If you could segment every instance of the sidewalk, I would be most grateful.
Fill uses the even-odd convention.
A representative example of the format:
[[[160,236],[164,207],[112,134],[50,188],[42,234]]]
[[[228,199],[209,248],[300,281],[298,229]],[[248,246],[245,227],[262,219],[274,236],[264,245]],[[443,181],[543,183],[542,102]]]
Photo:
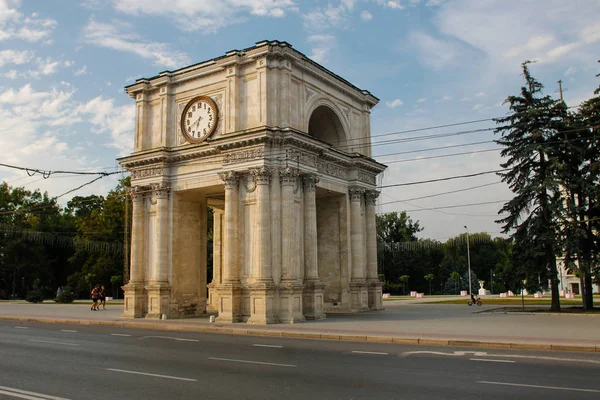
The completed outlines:
[[[90,304],[32,304],[16,302],[0,302],[0,320],[31,321],[90,325],[94,324],[140,328],[223,333],[232,334],[381,342],[393,342],[413,344],[447,345],[483,347],[522,348],[554,350],[591,351],[600,352],[600,315],[565,315],[522,313],[492,313],[484,312],[500,307],[496,306],[469,307],[465,305],[448,305],[417,303],[402,300],[385,302],[383,311],[358,314],[328,314],[327,320],[264,326],[258,326],[241,323],[210,323],[208,317],[172,320],[121,319],[122,305],[108,305],[106,311],[90,311]]]

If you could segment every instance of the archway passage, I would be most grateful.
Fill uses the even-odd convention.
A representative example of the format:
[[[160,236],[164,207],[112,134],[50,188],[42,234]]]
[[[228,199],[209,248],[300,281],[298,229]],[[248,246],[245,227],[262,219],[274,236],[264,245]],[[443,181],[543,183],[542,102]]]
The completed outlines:
[[[337,148],[344,151],[347,151],[346,140],[346,134],[344,131],[341,121],[334,111],[329,106],[321,105],[314,110],[310,118],[308,133],[312,136]]]

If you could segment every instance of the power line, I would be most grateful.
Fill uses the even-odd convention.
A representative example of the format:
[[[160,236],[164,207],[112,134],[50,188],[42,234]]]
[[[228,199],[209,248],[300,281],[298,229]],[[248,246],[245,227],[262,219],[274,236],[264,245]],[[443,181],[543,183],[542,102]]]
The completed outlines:
[[[388,164],[400,163],[404,162],[419,161],[433,159],[444,158],[448,157],[464,155],[480,153],[499,151],[503,149],[499,148],[497,149],[485,149],[472,151],[468,152],[454,153],[439,155],[434,156],[424,157],[409,159],[394,160],[387,163]]]
[[[13,169],[24,171],[30,176],[32,176],[36,174],[40,174],[45,179],[49,178],[52,174],[61,174],[84,175],[98,175],[107,176],[119,173],[118,171],[116,172],[96,171],[94,172],[74,171],[52,170],[44,170],[33,168],[24,167],[12,165],[8,164],[0,163],[0,166]]]
[[[414,210],[405,210],[405,212],[413,212],[422,211],[437,210],[444,209],[459,208],[466,207],[483,205],[499,203],[504,203],[510,200],[499,200],[497,201],[492,201],[475,203],[465,204],[455,205],[445,206],[426,208],[422,208]]]
[[[379,204],[380,206],[392,204],[399,202],[405,202],[424,199],[429,198],[435,197],[448,194],[452,194],[476,189],[490,186],[495,185],[502,183],[503,182],[491,182],[493,183],[484,184],[470,187],[462,189],[444,192],[423,196],[408,199],[400,200],[396,200],[391,202],[381,203]]]
[[[422,181],[409,182],[405,183],[385,185],[381,186],[382,190],[384,188],[394,187],[407,186],[421,184],[436,182],[451,180],[456,179],[473,177],[482,175],[495,173],[504,172],[508,171],[510,169],[501,169],[499,170],[487,171],[476,173],[463,175],[459,175],[442,178]]]

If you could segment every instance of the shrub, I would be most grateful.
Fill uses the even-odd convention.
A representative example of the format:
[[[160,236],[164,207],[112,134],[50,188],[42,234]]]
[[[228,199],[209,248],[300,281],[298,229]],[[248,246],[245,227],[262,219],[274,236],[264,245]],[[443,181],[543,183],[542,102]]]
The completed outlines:
[[[55,301],[58,303],[72,303],[74,300],[74,294],[72,290],[69,286],[66,286],[62,288],[62,292],[56,297]]]
[[[42,290],[38,288],[31,290],[29,290],[26,295],[26,300],[27,302],[36,303],[40,303],[44,301],[44,295]]]

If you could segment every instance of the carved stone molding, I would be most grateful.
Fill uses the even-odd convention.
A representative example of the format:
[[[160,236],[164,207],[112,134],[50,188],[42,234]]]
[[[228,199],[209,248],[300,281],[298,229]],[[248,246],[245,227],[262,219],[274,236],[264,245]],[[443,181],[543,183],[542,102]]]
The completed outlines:
[[[264,147],[258,147],[256,148],[250,149],[233,152],[225,154],[223,158],[223,164],[226,165],[240,163],[248,161],[257,159],[261,159],[264,155]]]
[[[376,205],[377,199],[379,197],[380,193],[379,191],[372,190],[368,190],[365,192],[366,200],[366,204],[369,205]]]
[[[260,167],[249,170],[254,179],[254,182],[258,185],[266,185],[270,184],[270,182],[272,174],[270,169],[264,166]]]
[[[250,187],[248,183],[248,176],[243,176],[240,178],[240,182],[244,185],[244,187],[247,193],[251,193],[255,191],[257,187],[257,184],[253,179],[249,181],[253,184]]]
[[[163,175],[163,167],[154,167],[150,168],[142,169],[131,170],[131,175],[132,179],[139,179]]]
[[[298,170],[293,168],[287,167],[283,169],[279,172],[280,177],[280,181],[283,186],[295,186],[299,175]]]
[[[350,199],[352,202],[361,201],[365,192],[365,188],[355,187],[350,187],[349,189],[349,193]]]
[[[136,186],[129,188],[127,191],[133,202],[140,202],[144,200],[144,196],[146,191],[144,187],[140,186]]]
[[[316,190],[316,184],[320,181],[319,177],[315,174],[307,174],[302,176],[303,186],[304,184],[304,190],[307,192],[315,192]]]
[[[286,161],[293,162],[301,163],[313,167],[317,167],[318,159],[316,155],[314,155],[291,149],[286,149]]]
[[[236,172],[232,171],[227,171],[229,172],[220,173],[218,174],[220,178],[225,184],[225,189],[236,190],[237,190],[240,177]]]

